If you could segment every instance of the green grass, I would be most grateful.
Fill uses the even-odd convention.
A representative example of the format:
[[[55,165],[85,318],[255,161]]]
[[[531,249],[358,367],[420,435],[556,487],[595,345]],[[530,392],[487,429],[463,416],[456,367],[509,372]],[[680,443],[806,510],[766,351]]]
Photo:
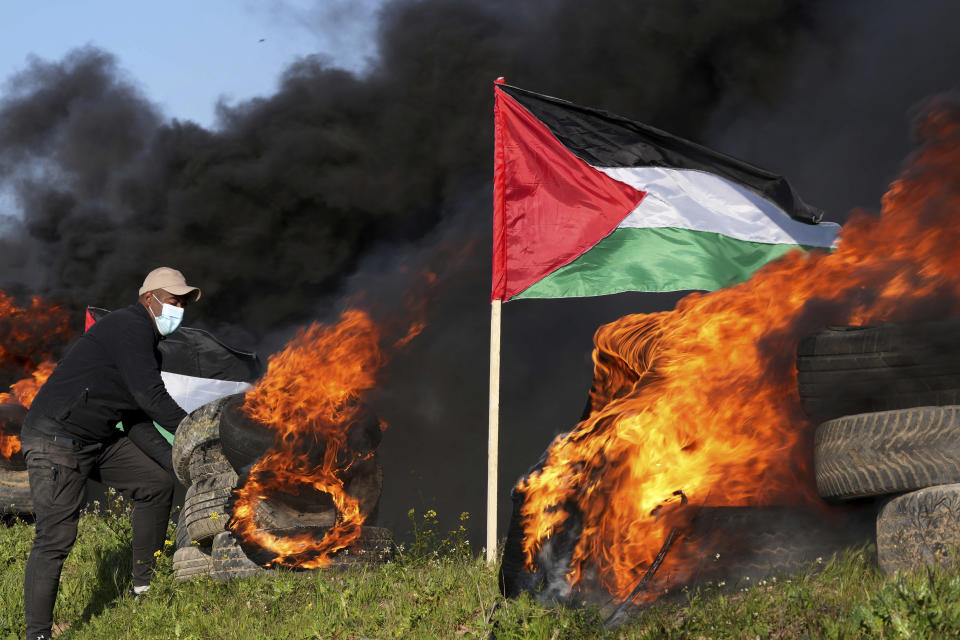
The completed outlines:
[[[334,638],[342,640],[368,638],[477,638],[558,640],[569,638],[947,638],[960,636],[960,571],[922,569],[911,575],[886,580],[874,566],[871,548],[852,550],[807,572],[748,584],[705,588],[647,608],[621,628],[604,633],[602,613],[593,608],[557,609],[543,607],[527,597],[505,601],[498,594],[495,571],[463,548],[462,530],[441,537],[429,528],[437,520],[428,513],[415,528],[415,541],[396,560],[380,566],[339,571],[284,572],[224,583],[206,579],[178,583],[172,576],[172,544],[162,557],[151,592],[136,602],[130,595],[130,526],[122,505],[105,513],[82,516],[78,542],[66,563],[55,616],[56,622],[71,624],[60,638],[220,639]],[[0,585],[0,640],[19,638],[23,635],[22,579],[33,533],[32,526],[20,522],[0,529],[0,547],[4,551]]]

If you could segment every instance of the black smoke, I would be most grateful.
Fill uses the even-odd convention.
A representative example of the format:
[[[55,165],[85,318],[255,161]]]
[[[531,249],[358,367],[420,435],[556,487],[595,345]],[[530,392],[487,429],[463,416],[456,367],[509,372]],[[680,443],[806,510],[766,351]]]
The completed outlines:
[[[395,0],[381,10],[377,35],[378,57],[363,75],[338,69],[321,57],[304,57],[287,68],[277,93],[233,106],[220,105],[215,129],[167,118],[123,71],[122,61],[94,48],[77,49],[59,61],[35,60],[9,81],[0,97],[0,192],[14,196],[0,227],[0,287],[22,294],[37,293],[78,309],[87,303],[112,308],[131,302],[146,270],[163,263],[177,266],[205,290],[188,321],[270,352],[301,322],[333,318],[346,299],[368,301],[387,315],[397,292],[416,284],[424,268],[437,274],[424,333],[389,364],[373,404],[389,425],[382,448],[386,476],[382,520],[402,533],[409,507],[436,506],[443,516],[473,513],[472,540],[482,543],[488,363],[493,80],[502,74],[512,84],[609,110],[711,145],[789,176],[805,199],[829,211],[826,218],[842,222],[853,205],[874,206],[908,146],[907,109],[922,97],[955,86],[959,44],[951,31],[960,10],[937,3],[760,1],[618,1],[599,4],[562,0],[456,2],[449,0]],[[508,487],[557,432],[569,429],[581,413],[591,378],[590,337],[597,326],[629,312],[670,308],[682,294],[630,294],[586,300],[524,301],[507,304],[504,315],[501,444],[501,517],[506,518]]]

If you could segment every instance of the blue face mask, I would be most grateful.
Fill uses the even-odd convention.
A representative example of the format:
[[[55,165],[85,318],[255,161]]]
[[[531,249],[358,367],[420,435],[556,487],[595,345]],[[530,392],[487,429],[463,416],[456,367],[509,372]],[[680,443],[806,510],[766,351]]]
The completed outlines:
[[[161,316],[155,316],[155,319],[159,333],[165,336],[171,334],[179,328],[185,311],[180,307],[161,302],[155,295],[151,294],[157,302],[162,304]]]

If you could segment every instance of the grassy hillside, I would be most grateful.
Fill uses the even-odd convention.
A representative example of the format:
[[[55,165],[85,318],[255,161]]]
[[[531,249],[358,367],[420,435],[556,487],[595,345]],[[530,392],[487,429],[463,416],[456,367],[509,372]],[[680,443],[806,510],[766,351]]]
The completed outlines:
[[[441,536],[431,528],[436,521],[428,514],[417,521],[414,544],[403,550],[397,560],[381,566],[343,571],[287,572],[225,583],[204,579],[184,583],[173,580],[170,542],[150,593],[136,601],[130,595],[130,524],[122,503],[104,512],[82,516],[78,542],[65,567],[55,617],[57,623],[70,623],[60,638],[229,639],[328,638],[344,639],[379,638],[484,638],[557,640],[565,638],[943,638],[960,636],[960,571],[924,571],[886,581],[875,567],[870,549],[851,550],[841,558],[826,561],[805,573],[743,585],[729,584],[683,595],[680,601],[654,606],[640,613],[630,623],[605,634],[600,613],[590,608],[557,610],[543,607],[526,598],[504,602],[497,591],[495,571],[464,549],[461,531]],[[3,558],[0,581],[0,639],[23,637],[22,579],[33,532],[31,525],[16,523],[0,529]]]

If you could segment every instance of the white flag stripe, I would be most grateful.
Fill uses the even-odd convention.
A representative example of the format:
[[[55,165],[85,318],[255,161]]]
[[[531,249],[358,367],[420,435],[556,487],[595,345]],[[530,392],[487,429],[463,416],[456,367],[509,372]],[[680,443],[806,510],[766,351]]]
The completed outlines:
[[[595,167],[610,177],[647,193],[642,202],[620,223],[619,228],[675,228],[718,233],[735,239],[766,244],[783,244],[828,247],[834,246],[840,226],[829,221],[813,225],[794,220],[777,206],[749,189],[716,175],[701,171],[654,167]]]
[[[225,396],[244,392],[253,387],[247,382],[229,381],[197,377],[161,371],[161,375],[168,393],[184,410],[189,413],[202,406]]]

